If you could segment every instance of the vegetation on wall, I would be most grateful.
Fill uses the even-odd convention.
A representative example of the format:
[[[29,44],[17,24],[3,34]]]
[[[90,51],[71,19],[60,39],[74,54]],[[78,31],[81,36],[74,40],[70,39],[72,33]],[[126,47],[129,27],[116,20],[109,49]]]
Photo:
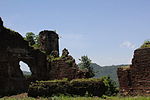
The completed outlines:
[[[148,40],[144,42],[141,46],[141,48],[150,48],[150,40]]]
[[[118,91],[117,90],[115,86],[110,78],[104,77],[106,78],[101,78],[97,79],[93,78],[85,79],[75,79],[70,81],[66,79],[60,80],[43,81],[37,81],[36,83],[32,83],[29,88],[28,95],[33,97],[42,96],[50,97],[54,95],[56,95],[54,96],[62,94],[64,95],[68,95],[75,96],[73,95],[86,96],[84,95],[93,96],[98,96],[100,97],[104,95],[112,95],[117,94]],[[108,92],[109,91],[111,92]]]
[[[52,62],[60,60],[62,57],[55,57],[51,55],[47,55],[47,58],[48,62]]]

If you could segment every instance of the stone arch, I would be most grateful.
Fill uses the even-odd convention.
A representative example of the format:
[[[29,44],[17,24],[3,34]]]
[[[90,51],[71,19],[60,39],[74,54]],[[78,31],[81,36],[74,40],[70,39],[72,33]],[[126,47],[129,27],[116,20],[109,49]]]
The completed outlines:
[[[43,80],[47,79],[47,64],[46,55],[40,51],[33,48],[29,46],[28,42],[24,40],[24,38],[17,32],[11,30],[4,27],[1,18],[0,19],[0,41],[0,58],[0,80],[1,80],[0,85],[0,95],[4,95],[13,94],[18,92],[22,92],[27,89],[28,86],[25,84],[28,82],[24,77],[22,72],[20,68],[19,62],[22,61],[26,63],[29,67],[32,73],[31,80],[32,81],[39,80]]]
[[[26,62],[20,61],[19,63],[21,71],[22,71],[24,76],[31,76],[32,75],[32,71],[31,71],[29,66],[27,65],[29,64],[24,63]]]

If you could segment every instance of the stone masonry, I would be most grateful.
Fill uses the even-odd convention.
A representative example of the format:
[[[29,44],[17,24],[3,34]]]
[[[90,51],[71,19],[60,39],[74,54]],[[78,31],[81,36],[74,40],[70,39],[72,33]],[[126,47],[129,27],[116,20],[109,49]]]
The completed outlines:
[[[71,79],[82,78],[86,78],[86,77],[88,73],[89,72],[83,71],[81,71],[75,62],[75,58],[74,60],[73,58],[70,54],[69,56],[69,52],[65,47],[62,52],[62,56],[57,59],[57,57],[55,60],[51,61],[49,66],[48,69],[48,73],[49,79],[53,80],[56,79],[60,79],[67,78],[71,80]]]
[[[31,79],[34,80],[43,80],[47,77],[45,73],[47,73],[46,60],[46,55],[38,50],[34,50],[33,48],[29,46],[27,41],[24,40],[22,36],[18,33],[6,28],[3,26],[1,18],[0,19],[0,95],[6,95],[24,91],[26,91],[27,87],[27,81],[24,76],[20,68],[19,62],[22,61],[26,63],[29,67],[32,73]]]
[[[150,48],[141,48],[136,50],[135,50],[133,59],[132,60],[132,65],[131,65],[127,67],[118,68],[118,72],[117,70],[119,80],[120,88],[120,93],[123,95],[143,95],[150,96]]]
[[[26,41],[24,39],[20,34],[16,32],[4,27],[2,19],[0,17],[0,97],[5,95],[9,95],[27,91],[30,82],[33,82],[37,80],[43,80],[58,79],[67,78],[71,79],[76,78],[84,78],[85,73],[79,70],[72,56],[68,55],[69,53],[66,52],[66,48],[64,51],[62,57],[59,57],[59,51],[58,34],[55,32],[46,30],[39,33],[40,37],[41,49],[42,50],[35,49],[32,47],[28,45],[30,44]],[[21,70],[20,67],[19,62],[22,61],[28,65],[32,73],[31,77],[27,79],[26,79]],[[48,61],[48,58],[47,60],[48,55],[52,56],[56,59],[60,58],[58,59],[60,60]],[[41,50],[46,52],[46,53],[41,52]]]
[[[59,39],[58,41],[59,38],[57,33],[53,31],[43,30],[45,31],[41,31],[39,34],[39,38],[41,46],[41,50],[45,51],[47,55],[48,54],[51,54],[53,50],[54,51],[57,51],[59,54]]]

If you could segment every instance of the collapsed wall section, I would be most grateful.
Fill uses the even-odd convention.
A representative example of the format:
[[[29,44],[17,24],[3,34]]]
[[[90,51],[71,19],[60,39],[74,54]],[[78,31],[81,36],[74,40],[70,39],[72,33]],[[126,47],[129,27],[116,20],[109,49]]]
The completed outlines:
[[[122,68],[118,68],[118,72],[117,70],[120,86],[120,93],[123,95],[150,95],[150,48],[141,48],[136,50],[135,50],[133,59],[132,60],[132,65],[127,69]]]
[[[74,58],[70,55],[69,56],[69,52],[65,47],[62,52],[62,56],[60,57],[52,58],[49,60],[48,73],[49,79],[53,80],[55,79],[59,79],[68,78],[69,80],[79,78],[86,78],[88,74],[89,73],[85,71],[81,71],[77,65]]]

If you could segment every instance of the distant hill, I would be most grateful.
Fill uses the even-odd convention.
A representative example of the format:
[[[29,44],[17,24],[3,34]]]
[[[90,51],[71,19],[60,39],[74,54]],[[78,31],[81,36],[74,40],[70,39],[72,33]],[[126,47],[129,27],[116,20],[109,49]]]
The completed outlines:
[[[117,70],[117,68],[121,67],[122,66],[129,66],[126,64],[118,65],[104,66],[100,66],[95,63],[92,63],[91,65],[96,73],[95,76],[97,78],[104,76],[108,76],[118,84]]]
[[[113,80],[117,82],[118,85],[117,69],[118,67],[125,66],[129,66],[127,64],[117,65],[105,66],[101,66],[95,63],[93,63],[89,66],[93,67],[94,71],[96,72],[95,77],[98,78],[104,76],[108,76]],[[80,64],[79,65],[80,67]]]
[[[31,72],[25,71],[23,71],[23,74],[26,75],[31,75]]]

